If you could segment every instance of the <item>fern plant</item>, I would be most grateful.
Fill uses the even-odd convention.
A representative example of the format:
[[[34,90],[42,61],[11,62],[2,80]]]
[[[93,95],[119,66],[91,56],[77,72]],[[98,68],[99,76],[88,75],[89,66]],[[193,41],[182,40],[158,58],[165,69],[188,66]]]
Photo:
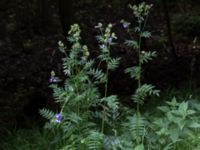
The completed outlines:
[[[146,25],[149,12],[152,5],[148,5],[144,3],[139,4],[138,6],[134,5],[129,5],[137,21],[137,26],[133,29],[131,29],[131,23],[127,22],[128,21],[123,20],[120,22],[124,25],[123,26],[127,31],[131,38],[130,40],[125,40],[125,44],[130,47],[135,51],[137,55],[138,63],[136,66],[130,67],[125,70],[126,71],[124,72],[129,74],[131,78],[137,80],[137,88],[135,91],[133,97],[132,95],[132,99],[136,104],[136,114],[130,117],[128,117],[128,122],[124,123],[125,128],[129,129],[128,130],[128,136],[132,137],[132,141],[136,144],[135,149],[144,149],[144,139],[146,132],[146,128],[145,130],[146,123],[145,119],[141,114],[140,107],[144,102],[147,96],[153,96],[151,95],[159,96],[159,90],[156,90],[154,86],[150,84],[143,84],[141,80],[142,76],[142,66],[150,61],[156,56],[156,52],[154,51],[145,51],[141,49],[142,39],[143,38],[148,38],[152,35],[151,34],[150,32],[145,30]],[[137,36],[132,36],[135,35]]]
[[[112,31],[112,24],[110,24],[104,29],[102,24],[100,22],[96,27],[100,33],[97,37],[98,43],[99,43],[100,53],[98,57],[99,63],[98,68],[94,67],[97,60],[93,60],[89,59],[89,51],[86,45],[81,45],[80,29],[77,24],[71,26],[68,39],[71,44],[71,48],[67,48],[62,42],[59,42],[59,49],[65,56],[63,59],[63,71],[66,77],[66,80],[62,81],[52,71],[50,81],[54,83],[51,86],[54,92],[55,101],[60,104],[60,112],[55,113],[47,109],[43,109],[39,112],[45,117],[51,121],[46,124],[46,128],[50,130],[54,136],[51,136],[53,143],[51,144],[58,143],[54,148],[65,149],[108,149],[112,150],[119,149],[139,149],[144,148],[144,142],[146,134],[145,128],[146,122],[145,118],[141,116],[140,107],[144,102],[147,95],[158,95],[159,91],[154,89],[154,85],[142,84],[141,79],[142,65],[150,60],[157,55],[155,52],[145,52],[141,50],[141,37],[149,38],[150,32],[144,30],[145,23],[143,24],[144,20],[147,20],[148,13],[151,6],[143,3],[138,6],[129,6],[138,20],[138,27],[134,28],[137,35],[138,41],[132,39],[125,42],[128,46],[130,46],[137,51],[138,57],[138,65],[133,67],[127,68],[125,72],[130,74],[132,78],[136,79],[138,82],[138,87],[132,98],[137,105],[137,111],[136,115],[130,116],[128,118],[128,122],[123,124],[123,130],[117,128],[119,123],[116,121],[119,117],[119,103],[116,95],[108,95],[109,72],[115,70],[119,64],[120,58],[111,58],[111,46],[115,44],[114,41],[118,37]],[[99,93],[97,85],[104,84],[104,92],[103,96]],[[123,26],[127,28],[128,33],[132,34],[130,28],[129,30],[130,23],[123,21]],[[63,87],[58,86],[57,82],[63,82]],[[121,134],[121,130],[126,132]],[[99,68],[103,65],[103,69]],[[92,112],[91,108],[95,108]],[[99,120],[101,123],[99,127]]]
[[[140,110],[140,105],[144,103],[144,99],[149,95],[159,95],[159,90],[155,90],[155,88],[153,85],[149,84],[142,84],[141,80],[142,76],[142,64],[143,66],[146,62],[147,63],[155,57],[156,57],[156,52],[154,51],[145,51],[141,49],[142,39],[143,38],[150,38],[151,34],[149,31],[145,31],[145,27],[148,17],[149,11],[152,6],[153,5],[148,5],[144,3],[142,3],[138,6],[134,5],[134,6],[129,5],[129,6],[133,12],[133,13],[137,20],[138,26],[135,27],[134,30],[128,29],[131,27],[127,26],[127,33],[128,31],[129,35],[133,35],[132,31],[133,33],[133,31],[138,35],[135,37],[131,36],[132,39],[131,40],[127,40],[126,39],[125,44],[130,47],[134,50],[136,51],[138,60],[138,65],[134,66],[135,67],[130,67],[125,70],[125,74],[126,73],[130,74],[131,78],[133,78],[138,81],[137,83],[137,87],[138,87],[134,94],[132,98],[137,105],[137,113],[139,116]],[[124,20],[120,21],[124,24],[128,24]],[[128,23],[129,25],[131,24],[129,23]]]
[[[59,49],[65,56],[63,59],[63,71],[66,79],[62,82],[52,71],[50,81],[52,82],[51,86],[55,100],[60,106],[60,111],[56,112],[46,109],[40,110],[41,115],[51,121],[46,124],[46,128],[52,132],[54,136],[51,136],[52,140],[52,144],[57,146],[51,146],[52,148],[61,149],[102,149],[105,145],[106,134],[110,134],[109,132],[105,133],[105,127],[112,127],[117,116],[118,107],[119,103],[116,95],[107,95],[108,87],[108,81],[109,71],[113,71],[119,64],[119,58],[112,58],[110,54],[110,49],[113,44],[113,40],[117,38],[113,32],[111,32],[112,24],[109,24],[103,32],[103,26],[99,23],[96,27],[100,30],[100,34],[97,37],[100,47],[100,54],[98,58],[100,63],[106,66],[105,72],[101,69],[95,67],[95,60],[89,59],[89,51],[86,45],[81,45],[80,29],[77,24],[72,25],[70,30],[68,39],[71,44],[71,48],[67,48],[62,42],[59,42]],[[102,97],[97,87],[100,84],[104,84],[105,90]],[[63,86],[59,86],[58,82],[63,83]],[[101,119],[101,125],[98,124]]]
[[[63,71],[67,79],[63,81],[63,88],[56,83],[60,81],[53,72],[50,81],[54,82],[51,86],[54,92],[55,101],[60,104],[60,111],[54,113],[47,109],[43,109],[39,112],[46,118],[51,121],[45,125],[54,134],[52,141],[56,140],[55,141],[56,148],[59,149],[65,147],[69,147],[69,149],[80,149],[80,147],[84,147],[84,143],[81,142],[91,129],[91,128],[95,130],[95,123],[90,120],[90,116],[92,115],[90,108],[99,98],[99,93],[96,87],[92,82],[91,77],[91,69],[94,64],[94,61],[89,59],[89,52],[87,46],[81,44],[80,29],[78,25],[74,23],[71,28],[68,39],[71,44],[71,48],[67,49],[65,45],[61,42],[59,42],[59,49],[65,56],[63,59]],[[98,71],[93,74],[94,78],[98,76]],[[94,79],[96,82],[100,79],[96,78]]]
[[[114,32],[112,32],[112,24],[108,24],[104,31],[103,24],[99,23],[98,24],[95,28],[99,29],[100,35],[97,36],[97,39],[99,43],[100,53],[100,54],[98,57],[100,61],[99,65],[100,67],[100,64],[104,63],[105,67],[105,71],[103,79],[104,81],[104,97],[100,100],[102,108],[103,109],[101,117],[102,117],[101,130],[102,133],[104,133],[105,122],[107,122],[108,125],[109,123],[108,115],[112,116],[112,113],[116,113],[118,108],[118,101],[117,96],[114,95],[108,96],[108,91],[109,73],[110,71],[114,71],[118,66],[119,64],[120,58],[112,58],[111,55],[111,47],[114,43],[113,41],[117,38]]]
[[[148,96],[159,96],[159,90],[155,89],[154,85],[143,83],[142,78],[143,66],[157,56],[155,51],[144,51],[141,46],[142,42],[142,38],[149,38],[152,34],[145,29],[149,12],[152,6],[142,3],[139,5],[129,5],[137,21],[137,26],[132,29],[130,23],[124,20],[120,21],[130,36],[130,40],[126,40],[125,44],[135,51],[138,65],[130,67],[124,71],[137,81],[137,88],[131,98],[136,105],[136,110],[124,107],[119,101],[117,95],[109,95],[109,74],[119,66],[120,58],[112,58],[112,46],[116,43],[113,41],[117,38],[114,32],[112,32],[113,25],[109,24],[104,29],[103,24],[99,23],[95,28],[99,30],[97,37],[100,51],[97,58],[91,59],[89,51],[87,46],[82,44],[80,35],[81,31],[79,25],[75,24],[71,26],[68,37],[71,47],[66,47],[62,42],[58,42],[59,50],[64,54],[63,63],[63,72],[65,76],[64,80],[59,79],[54,72],[51,72],[51,76],[50,80],[55,102],[59,104],[60,108],[55,112],[45,108],[39,111],[48,121],[45,126],[46,136],[49,142],[48,149],[57,150],[125,150],[135,150],[154,149],[156,150],[165,149],[165,150],[174,148],[181,140],[193,134],[196,128],[200,127],[198,120],[193,116],[199,109],[196,104],[191,108],[188,102],[179,103],[174,99],[165,106],[157,107],[163,114],[160,116],[154,116],[146,115],[141,111],[141,107],[145,102]],[[99,93],[98,85],[103,85],[104,89],[103,93]]]

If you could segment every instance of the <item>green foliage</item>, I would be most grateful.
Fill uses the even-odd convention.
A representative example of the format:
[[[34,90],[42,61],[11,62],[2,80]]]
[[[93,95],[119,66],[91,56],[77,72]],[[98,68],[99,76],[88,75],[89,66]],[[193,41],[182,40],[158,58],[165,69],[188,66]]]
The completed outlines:
[[[196,122],[195,115],[196,111],[193,109],[189,108],[189,106],[188,102],[184,102],[178,103],[174,97],[170,102],[168,101],[166,106],[159,106],[158,109],[164,114],[157,118],[155,117],[154,119],[152,128],[154,132],[157,136],[157,142],[160,143],[160,148],[166,149],[170,147],[174,147],[175,144],[180,142],[181,141],[190,137],[190,138],[194,138],[195,132],[196,129],[200,127],[200,125],[197,120]]]
[[[142,86],[138,88],[135,93],[132,97],[132,98],[134,101],[135,102],[141,104],[143,104],[146,97],[152,95],[159,96],[159,90],[155,90],[153,85],[147,84],[142,84],[144,85],[140,85]]]
[[[50,110],[44,108],[39,111],[41,115],[45,118],[49,120],[53,119],[53,118],[55,115],[55,113]]]
[[[62,149],[102,149],[104,146],[104,137],[107,133],[104,128],[108,126],[112,127],[115,122],[114,121],[118,115],[119,103],[116,95],[107,96],[108,84],[108,78],[109,72],[115,70],[119,64],[119,58],[112,58],[110,51],[111,47],[114,43],[113,40],[117,38],[113,32],[111,32],[112,24],[109,24],[104,30],[103,26],[100,22],[96,28],[100,30],[100,34],[97,37],[100,47],[100,52],[98,60],[89,60],[89,51],[86,45],[82,45],[80,36],[81,30],[77,24],[71,26],[68,39],[71,44],[71,48],[69,49],[61,42],[59,42],[59,49],[65,56],[63,59],[63,71],[66,77],[63,86],[60,86],[56,83],[62,81],[52,71],[50,81],[52,81],[51,88],[53,88],[55,101],[60,104],[60,109],[59,113],[55,113],[47,109],[40,110],[41,115],[50,120],[44,127],[52,134],[49,138],[52,140],[51,148]],[[103,97],[99,92],[97,86],[97,85],[104,84],[105,86],[105,92]],[[102,69],[95,67],[95,62],[104,63],[107,69]],[[102,122],[100,127],[98,122]],[[93,109],[96,111],[91,111]]]
[[[138,49],[139,47],[138,42],[133,40],[126,40],[125,43],[127,46],[132,47],[135,49]]]
[[[142,51],[140,55],[140,63],[142,64],[147,63],[153,59],[153,58],[157,56],[155,51],[151,52],[150,51],[146,52]]]
[[[159,106],[156,113],[154,109],[155,105],[151,105],[152,107],[144,108],[148,113],[141,116],[139,121],[137,121],[138,118],[135,112],[127,108],[122,110],[119,115],[122,116],[114,120],[116,122],[115,126],[110,126],[105,130],[107,134],[103,134],[97,129],[99,124],[91,123],[86,123],[86,117],[80,118],[75,113],[67,114],[62,122],[62,125],[55,122],[50,122],[45,125],[46,129],[41,132],[41,129],[34,127],[32,129],[16,130],[12,132],[4,132],[1,136],[2,139],[0,145],[0,149],[11,150],[37,150],[50,149],[54,150],[79,149],[83,150],[90,149],[97,149],[120,150],[126,149],[127,150],[139,149],[160,150],[167,149],[174,150],[198,150],[200,147],[199,143],[200,141],[199,123],[200,105],[198,101],[199,97],[192,96],[188,99],[182,99],[188,96],[184,94],[190,90],[181,89],[183,90],[174,90],[170,92],[167,90],[162,93],[158,101],[169,99],[167,95],[172,95],[176,93],[179,93],[174,95],[181,98],[177,99],[173,98],[171,101],[167,101],[164,105]],[[136,144],[136,137],[142,137],[142,144]],[[76,129],[80,124],[81,134],[77,137]],[[63,137],[67,140],[67,144],[64,144],[59,137]],[[77,139],[80,139],[80,146],[78,149],[76,143]],[[61,126],[65,132],[64,134],[58,130]],[[178,135],[178,138],[174,143],[172,139]],[[182,120],[185,122],[183,127],[181,123],[177,123]],[[194,93],[199,91],[195,89]],[[174,133],[178,134],[174,135]]]
[[[138,80],[140,79],[141,71],[141,67],[137,66],[132,66],[134,67],[130,67],[125,70],[125,73],[129,73],[131,78],[135,78],[133,79]]]
[[[106,79],[106,77],[104,73],[103,74],[102,70],[98,69],[91,68],[93,69],[90,69],[89,73],[88,71],[89,75],[92,75],[95,81],[94,80],[94,84],[96,84],[105,83]]]
[[[46,140],[46,133],[40,131],[38,127],[33,126],[33,128],[32,129],[28,129],[14,130],[13,131],[6,134],[4,134],[4,136],[1,141],[0,145],[0,149],[5,150],[40,150],[47,149],[49,142],[47,138]]]
[[[90,150],[97,150],[102,149],[103,136],[105,136],[101,133],[96,131],[90,131],[89,135],[85,138],[83,142],[87,145],[87,149]]]
[[[137,21],[137,25],[134,29],[130,29],[132,24],[123,20],[121,22],[132,39],[124,41],[126,45],[134,50],[137,58],[137,65],[130,67],[124,71],[137,81],[137,87],[134,91],[132,97],[136,110],[124,107],[119,101],[117,95],[109,95],[108,90],[109,86],[109,73],[117,68],[120,62],[120,58],[112,58],[112,46],[116,44],[114,40],[118,39],[112,29],[113,25],[109,24],[104,29],[103,24],[99,23],[94,27],[100,31],[97,37],[100,51],[98,57],[91,60],[89,51],[86,45],[82,45],[80,36],[81,30],[77,24],[72,25],[69,34],[68,40],[71,44],[71,48],[67,48],[62,42],[59,42],[59,50],[64,54],[63,63],[63,72],[65,76],[65,80],[61,81],[53,71],[51,74],[51,88],[53,89],[55,101],[60,105],[60,110],[56,113],[46,109],[40,110],[41,115],[50,121],[45,124],[45,130],[48,134],[47,138],[50,143],[48,149],[55,149],[62,150],[66,149],[73,150],[99,150],[103,149],[112,150],[124,150],[164,149],[164,150],[176,148],[178,144],[189,138],[193,139],[194,131],[200,127],[198,119],[195,115],[200,109],[194,105],[190,106],[190,102],[184,102],[178,103],[174,98],[164,106],[158,106],[158,115],[161,111],[161,116],[149,115],[147,111],[143,112],[141,108],[147,98],[151,96],[159,96],[160,91],[156,89],[154,85],[143,83],[142,76],[143,65],[156,57],[156,51],[142,51],[141,46],[142,38],[149,38],[152,33],[144,30],[151,5],[147,5],[143,3],[137,6],[130,6]],[[104,87],[104,91],[100,93],[98,87],[100,85]]]
[[[142,117],[140,109],[140,105],[142,105],[147,96],[153,96],[151,95],[159,96],[159,90],[156,90],[154,86],[150,84],[142,84],[141,78],[142,76],[142,66],[144,63],[148,63],[150,61],[156,56],[156,52],[154,51],[145,51],[141,50],[141,46],[142,38],[149,38],[152,34],[148,31],[144,31],[146,23],[150,8],[152,7],[151,5],[147,5],[144,3],[142,3],[138,6],[134,6],[128,5],[132,9],[133,13],[137,20],[138,25],[134,28],[134,30],[129,29],[130,27],[130,22],[127,31],[129,35],[137,35],[134,37],[130,36],[131,39],[125,41],[125,44],[133,49],[136,53],[138,57],[138,65],[136,66],[130,67],[125,70],[125,74],[126,73],[130,74],[130,77],[133,78],[138,81],[137,88],[134,92],[133,96],[132,97],[133,101],[137,104],[137,107],[136,114],[128,117],[128,122],[125,122],[124,125],[127,130],[127,132],[126,139],[130,139],[132,140],[128,143],[135,143],[134,146],[131,144],[130,149],[142,150],[145,149],[144,143],[148,144],[147,134],[148,134],[146,130],[146,125],[148,128],[148,125],[145,120],[144,117]],[[124,23],[124,21],[121,22]],[[134,32],[136,33],[131,33]]]
[[[131,139],[137,143],[141,142],[142,140],[143,142],[143,138],[145,135],[145,119],[142,117],[138,115],[133,115],[135,116],[129,116],[128,118],[128,122],[124,123],[124,128],[129,132],[127,132],[129,139]]]
[[[114,58],[110,59],[110,61],[108,63],[108,69],[110,70],[114,70],[118,67],[120,59],[121,58]]]

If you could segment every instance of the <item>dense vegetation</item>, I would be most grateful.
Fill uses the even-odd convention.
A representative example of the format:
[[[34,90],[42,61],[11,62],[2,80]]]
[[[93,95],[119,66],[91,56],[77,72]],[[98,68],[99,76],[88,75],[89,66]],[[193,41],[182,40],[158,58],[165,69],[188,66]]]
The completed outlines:
[[[56,69],[51,72],[49,80],[50,86],[53,92],[53,107],[41,105],[39,111],[40,115],[34,124],[31,125],[31,129],[21,129],[11,130],[7,127],[4,127],[0,130],[2,139],[0,148],[7,150],[42,150],[46,149],[53,150],[116,150],[120,149],[124,150],[174,150],[188,150],[192,149],[196,150],[200,149],[199,139],[200,135],[199,129],[200,127],[200,105],[198,91],[198,87],[193,79],[197,56],[194,51],[191,55],[191,59],[189,63],[189,86],[174,90],[168,90],[160,86],[161,90],[157,89],[158,81],[153,85],[150,80],[144,79],[148,74],[148,67],[156,70],[156,64],[161,59],[172,61],[171,65],[179,65],[179,55],[173,41],[172,31],[176,32],[178,38],[183,33],[193,39],[192,46],[195,50],[198,49],[198,29],[199,20],[198,16],[193,16],[183,15],[188,19],[184,22],[184,18],[177,15],[175,21],[171,23],[170,21],[167,3],[163,0],[164,5],[168,36],[167,38],[160,36],[158,45],[154,44],[153,40],[157,40],[148,29],[154,32],[150,27],[152,5],[137,1],[138,5],[132,4],[127,5],[132,15],[113,23],[100,22],[90,31],[95,33],[95,46],[85,45],[89,39],[85,39],[88,31],[82,31],[79,24],[72,24],[68,32],[64,28],[64,34],[67,35],[67,40],[59,41],[58,48],[61,53],[62,61],[62,69]],[[114,88],[116,84],[112,78],[117,74],[123,74],[118,82],[123,82],[125,77],[131,85],[127,88],[126,82],[121,84],[123,86],[118,88],[120,92],[115,92]],[[124,56],[114,51],[118,48],[122,48],[129,51],[129,60],[131,63],[124,64]],[[168,56],[155,49],[161,44],[166,48],[166,40],[169,43]],[[185,13],[187,5],[185,1],[180,1],[183,3],[178,3],[181,13]],[[64,26],[74,21],[63,20],[62,12],[60,12],[61,18],[61,24]],[[120,25],[120,32],[115,28]],[[177,24],[185,22],[181,27]],[[94,52],[91,48],[99,49]],[[60,7],[63,1],[59,1]],[[171,85],[171,89],[176,88]],[[46,120],[41,120],[43,116]]]

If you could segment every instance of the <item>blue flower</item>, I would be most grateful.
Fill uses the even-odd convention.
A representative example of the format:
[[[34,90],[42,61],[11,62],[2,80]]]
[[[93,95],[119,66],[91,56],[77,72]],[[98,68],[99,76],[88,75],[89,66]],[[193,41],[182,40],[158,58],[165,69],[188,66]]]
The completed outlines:
[[[50,79],[49,77],[49,82],[52,83],[56,83],[60,81],[61,80],[57,77],[51,77]]]
[[[50,77],[52,78],[49,78],[49,82],[52,83],[54,82],[54,77]]]
[[[109,37],[108,39],[108,43],[111,44],[112,44],[112,37]]]
[[[98,46],[102,49],[106,48],[105,47],[105,46],[106,45],[102,44]]]
[[[61,123],[62,119],[62,115],[60,114],[55,114],[55,116],[56,120],[54,120],[58,123]]]
[[[121,25],[123,25],[123,28],[127,29],[129,27],[129,23],[127,22],[125,22]]]

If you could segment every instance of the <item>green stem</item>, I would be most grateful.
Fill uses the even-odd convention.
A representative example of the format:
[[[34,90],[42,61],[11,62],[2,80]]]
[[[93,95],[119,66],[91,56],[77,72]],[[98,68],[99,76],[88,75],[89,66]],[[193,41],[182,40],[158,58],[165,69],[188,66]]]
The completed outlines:
[[[144,21],[144,24],[142,28],[141,32],[143,32],[145,27],[147,23],[148,17],[148,15],[147,15]]]
[[[65,106],[66,105],[68,101],[66,100],[62,106],[60,113],[61,115],[63,111]]]
[[[142,33],[141,28],[141,23],[139,23],[140,33],[139,33],[138,48],[138,63],[140,70],[138,82],[138,90],[141,86],[141,72],[142,68],[141,59],[141,31]],[[140,112],[140,105],[138,101],[137,103],[137,113],[139,116]]]
[[[101,129],[101,133],[104,133],[104,129],[105,121],[105,109],[103,105],[103,110],[102,114],[103,112],[102,116],[102,120]]]
[[[80,105],[78,101],[78,105],[77,112],[78,116],[80,116]]]
[[[106,61],[107,65],[106,72],[106,76],[105,89],[104,97],[107,97],[108,87],[108,78],[109,72],[108,65],[108,61]],[[105,107],[103,104],[103,108],[102,121],[101,132],[103,133],[104,132],[105,120],[105,114],[106,116],[105,111]],[[108,57],[110,57],[110,45],[108,48]]]
[[[108,80],[109,72],[108,63],[110,62],[106,61],[107,65],[106,72],[106,77],[105,90],[105,98],[107,96],[108,86]],[[110,59],[110,45],[108,45],[108,56]]]
[[[105,98],[107,96],[108,86],[108,73],[109,71],[107,66],[106,73],[106,77],[105,90],[105,96],[104,94]],[[102,125],[101,130],[103,134],[104,131],[105,117],[105,109],[103,104],[103,112],[102,121]]]
[[[105,90],[105,96],[104,94],[105,98],[107,96],[108,86],[108,75],[109,71],[107,66],[106,73],[106,77]]]
[[[106,79],[105,88],[105,92],[104,96],[107,97],[108,85],[108,76],[109,70],[107,66],[106,73]],[[106,113],[105,115],[105,108],[103,104],[103,109],[102,122],[101,132],[103,133],[104,131],[105,117]]]
[[[80,104],[78,102],[78,107],[77,110],[78,108],[77,112],[78,110],[78,116],[80,116]],[[78,125],[78,131],[79,135],[81,135],[80,128],[80,122]],[[80,140],[78,144],[78,149],[80,149]]]
[[[140,70],[138,82],[138,88],[141,88],[141,74],[142,70],[141,55],[141,46],[142,40],[141,33],[143,32],[146,25],[148,19],[148,15],[147,15],[144,22],[143,27],[141,22],[140,21],[139,26],[140,32],[139,33],[138,48],[138,63]],[[138,101],[137,103],[137,113],[139,116],[140,112],[140,105]]]

